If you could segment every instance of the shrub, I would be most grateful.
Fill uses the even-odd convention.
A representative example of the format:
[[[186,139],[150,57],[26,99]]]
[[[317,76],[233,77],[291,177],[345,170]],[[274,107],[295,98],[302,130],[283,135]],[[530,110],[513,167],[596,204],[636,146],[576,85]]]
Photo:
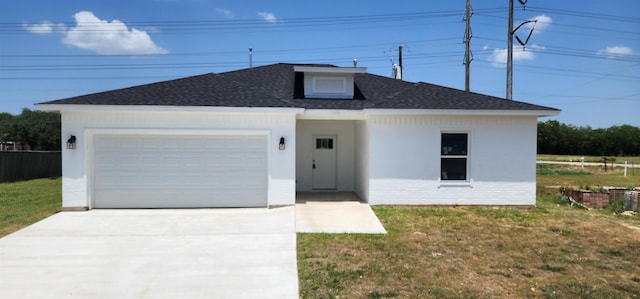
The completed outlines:
[[[614,213],[620,213],[624,212],[624,199],[617,199],[612,201],[611,201],[608,206],[607,209],[613,212]]]

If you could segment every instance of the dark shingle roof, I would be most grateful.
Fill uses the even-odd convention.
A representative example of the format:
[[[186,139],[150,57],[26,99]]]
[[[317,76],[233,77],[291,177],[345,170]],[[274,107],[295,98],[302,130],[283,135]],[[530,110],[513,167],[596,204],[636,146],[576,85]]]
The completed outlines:
[[[204,106],[243,107],[291,107],[313,109],[339,109],[358,110],[367,108],[376,109],[453,109],[476,110],[528,110],[557,111],[557,109],[489,96],[426,83],[414,83],[366,73],[355,73],[355,95],[353,99],[305,99],[301,90],[301,75],[296,76],[293,64],[276,64],[216,74],[212,73],[179,79],[46,102],[41,104],[112,105]],[[325,67],[332,67],[329,65],[319,65]]]

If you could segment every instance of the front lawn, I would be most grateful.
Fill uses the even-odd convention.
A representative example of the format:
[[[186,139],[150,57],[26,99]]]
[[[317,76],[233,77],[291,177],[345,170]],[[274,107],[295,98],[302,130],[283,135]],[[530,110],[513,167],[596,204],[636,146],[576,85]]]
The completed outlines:
[[[461,208],[373,207],[388,232],[387,236],[356,235],[298,234],[298,257],[300,289],[302,298],[486,298],[513,298],[534,297],[557,298],[636,298],[640,293],[640,220],[611,215],[605,211],[583,211],[556,204],[551,193],[540,192],[544,198],[535,210],[511,210],[467,207]]]
[[[61,178],[52,179],[46,178],[26,181],[7,183],[0,183],[0,237],[4,236],[45,218],[59,211],[61,207]]]
[[[640,217],[617,216],[606,210],[582,210],[573,208],[556,198],[557,188],[549,185],[639,185],[639,177],[625,178],[620,175],[585,173],[556,166],[553,170],[546,166],[538,169],[538,208],[530,210],[516,210],[470,207],[372,207],[387,230],[389,235],[298,234],[298,266],[301,297],[306,298],[574,298],[640,298]]]

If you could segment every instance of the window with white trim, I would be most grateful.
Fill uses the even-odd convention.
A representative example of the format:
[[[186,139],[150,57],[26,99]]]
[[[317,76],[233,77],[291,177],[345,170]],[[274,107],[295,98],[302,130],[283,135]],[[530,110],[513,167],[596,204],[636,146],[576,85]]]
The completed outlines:
[[[313,76],[312,79],[312,93],[317,94],[347,94],[346,81],[346,77],[319,76]]]
[[[460,181],[466,181],[468,177],[468,133],[441,133],[441,180]]]

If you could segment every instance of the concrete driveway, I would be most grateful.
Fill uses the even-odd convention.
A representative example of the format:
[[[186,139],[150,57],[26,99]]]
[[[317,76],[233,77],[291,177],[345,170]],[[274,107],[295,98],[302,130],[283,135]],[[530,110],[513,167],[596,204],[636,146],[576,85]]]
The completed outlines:
[[[0,298],[298,298],[298,287],[294,206],[274,209],[205,209],[183,210],[95,210],[84,212],[65,212],[59,213],[22,230],[0,239]]]

